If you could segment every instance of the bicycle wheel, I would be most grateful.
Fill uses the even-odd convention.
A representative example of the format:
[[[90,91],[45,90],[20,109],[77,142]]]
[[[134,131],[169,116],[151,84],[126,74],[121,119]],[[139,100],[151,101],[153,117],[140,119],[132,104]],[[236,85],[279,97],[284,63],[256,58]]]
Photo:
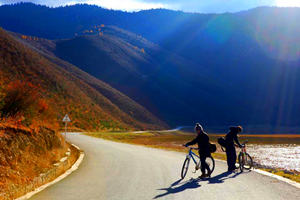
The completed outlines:
[[[206,159],[206,163],[207,163],[210,169],[211,173],[212,174],[215,168],[215,159],[214,161],[213,157],[207,157]]]
[[[190,159],[188,158],[186,158],[183,164],[181,172],[181,178],[184,179],[187,173],[190,161]]]
[[[251,157],[248,153],[242,154],[244,153],[240,153],[238,159],[241,171],[243,171],[243,169],[250,170],[253,166],[253,161]]]

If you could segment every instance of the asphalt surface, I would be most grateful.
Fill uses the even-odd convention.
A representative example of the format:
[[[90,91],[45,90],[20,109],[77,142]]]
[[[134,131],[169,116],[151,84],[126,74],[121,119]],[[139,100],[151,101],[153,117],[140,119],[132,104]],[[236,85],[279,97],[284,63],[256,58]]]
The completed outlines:
[[[255,172],[229,174],[225,172],[227,168],[225,163],[217,161],[215,170],[211,179],[201,180],[197,178],[200,174],[200,170],[194,173],[192,167],[184,180],[180,180],[180,173],[183,162],[185,158],[185,154],[120,143],[113,142],[86,136],[77,134],[70,134],[67,139],[85,151],[85,157],[79,169],[63,180],[39,193],[30,199],[35,200],[126,200],[171,199],[185,200],[202,199],[208,200],[213,199],[232,200],[237,199],[250,200],[300,200],[300,189],[270,177],[259,174]]]

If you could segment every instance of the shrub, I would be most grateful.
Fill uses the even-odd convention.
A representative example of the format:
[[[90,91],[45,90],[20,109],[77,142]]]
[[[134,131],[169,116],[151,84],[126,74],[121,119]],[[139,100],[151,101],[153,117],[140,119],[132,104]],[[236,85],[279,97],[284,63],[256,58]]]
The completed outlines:
[[[4,96],[2,99],[2,104],[0,110],[2,117],[15,117],[18,115],[26,116],[31,118],[38,114],[40,114],[44,112],[48,109],[48,105],[46,101],[42,99],[38,87],[27,81],[13,81],[7,85],[7,86],[4,90]]]

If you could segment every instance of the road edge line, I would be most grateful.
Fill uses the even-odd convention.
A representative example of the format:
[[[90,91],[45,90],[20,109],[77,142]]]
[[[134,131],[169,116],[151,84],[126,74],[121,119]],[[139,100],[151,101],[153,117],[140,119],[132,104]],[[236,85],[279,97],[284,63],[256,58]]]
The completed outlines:
[[[299,189],[300,189],[300,183],[297,182],[281,176],[262,170],[253,168],[255,169],[252,170],[260,174],[267,176],[272,177],[278,180],[282,181],[295,187]]]
[[[260,169],[254,168],[251,170],[262,175],[268,176],[284,182],[293,186],[300,189],[300,183],[297,182],[281,176],[265,171]],[[226,163],[226,161],[224,160],[219,159],[215,159],[215,160],[220,161],[224,163]]]
[[[55,184],[56,183],[62,180],[72,173],[72,172],[76,171],[82,162],[85,155],[83,151],[77,146],[74,144],[70,144],[74,147],[80,152],[80,154],[77,160],[66,172],[59,176],[57,178],[50,182],[43,185],[28,193],[22,196],[15,199],[16,200],[26,200],[30,198],[36,194],[42,191],[48,187]]]

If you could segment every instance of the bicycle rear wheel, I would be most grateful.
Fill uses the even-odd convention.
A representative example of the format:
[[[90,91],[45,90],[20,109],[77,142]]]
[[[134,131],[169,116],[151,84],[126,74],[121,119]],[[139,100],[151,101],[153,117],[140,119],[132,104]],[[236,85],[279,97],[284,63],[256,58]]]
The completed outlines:
[[[188,158],[186,158],[183,164],[181,172],[181,178],[184,179],[187,173],[190,161],[190,159]]]
[[[253,161],[251,157],[248,153],[245,153],[243,156],[243,153],[240,153],[238,159],[240,167],[240,170],[243,171],[244,169],[249,170],[253,167]]]
[[[214,161],[213,157],[207,157],[206,159],[206,163],[207,163],[210,169],[211,173],[212,174],[215,168],[215,159]]]

